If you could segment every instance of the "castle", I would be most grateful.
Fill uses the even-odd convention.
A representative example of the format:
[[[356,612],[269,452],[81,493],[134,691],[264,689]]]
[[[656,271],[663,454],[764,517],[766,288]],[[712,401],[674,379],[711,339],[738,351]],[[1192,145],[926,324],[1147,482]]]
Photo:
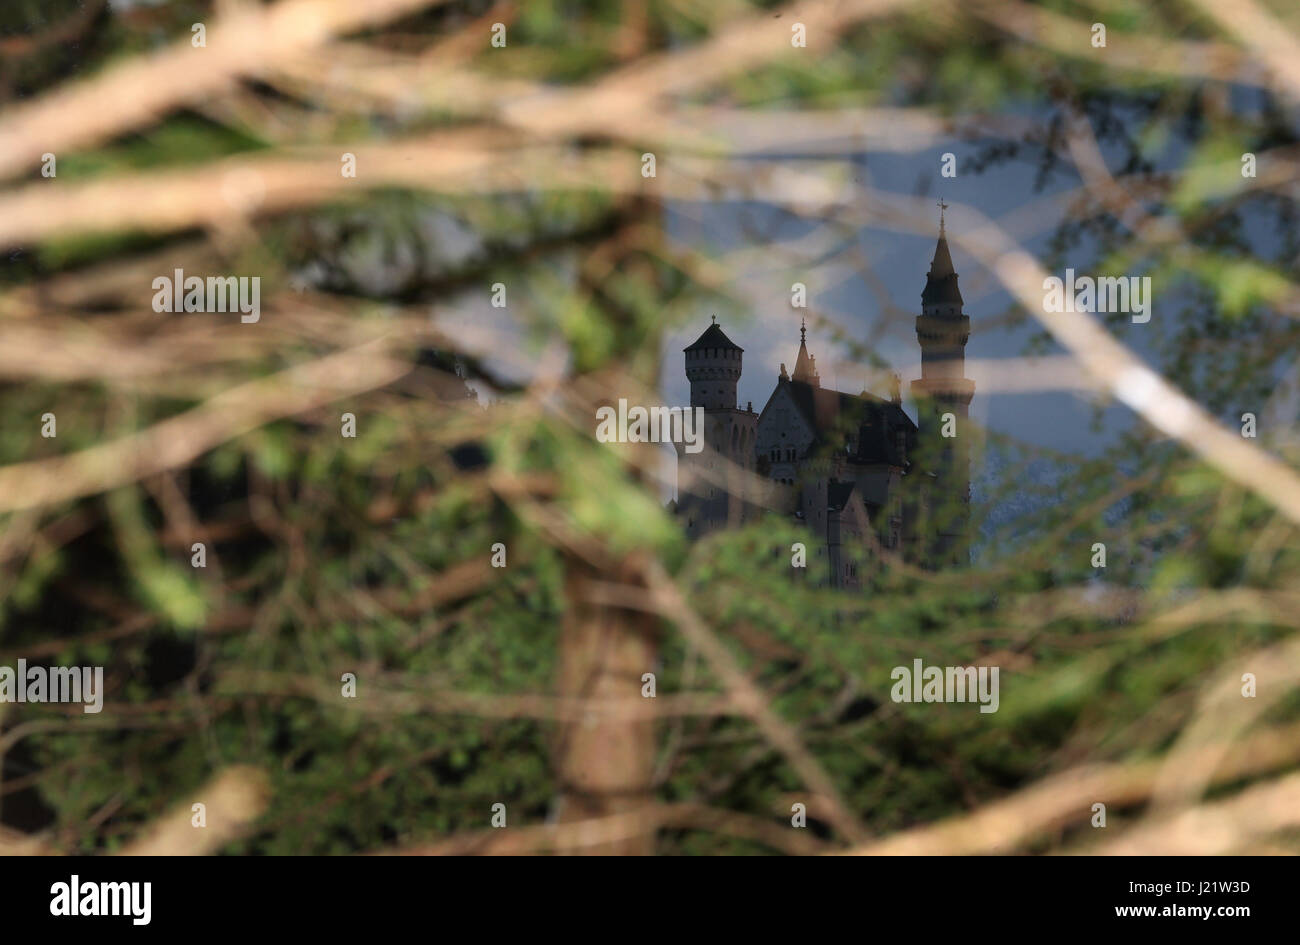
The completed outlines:
[[[914,325],[921,350],[921,377],[910,384],[918,403],[919,426],[903,411],[897,375],[888,401],[865,391],[856,395],[825,388],[806,344],[806,327],[801,327],[799,348],[792,373],[782,363],[776,385],[761,412],[737,404],[737,385],[742,372],[743,352],[715,321],[684,352],[691,406],[704,409],[705,449],[692,455],[678,448],[678,498],[675,510],[693,540],[720,528],[739,527],[775,510],[808,530],[807,562],[810,578],[820,585],[849,588],[861,587],[860,566],[882,551],[927,568],[969,564],[970,483],[967,420],[975,383],[964,376],[964,350],[970,333],[941,215],[939,235]]]

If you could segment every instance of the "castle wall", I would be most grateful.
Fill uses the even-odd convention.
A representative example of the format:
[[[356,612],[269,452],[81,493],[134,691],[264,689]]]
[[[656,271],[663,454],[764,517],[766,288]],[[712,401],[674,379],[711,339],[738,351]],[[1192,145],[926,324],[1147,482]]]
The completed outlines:
[[[758,419],[756,445],[757,457],[767,459],[767,476],[779,482],[793,483],[799,479],[799,458],[813,441],[815,434],[791,398],[787,384],[778,383]]]
[[[732,409],[705,409],[704,448],[697,454],[686,453],[678,444],[678,501],[680,513],[686,516],[688,537],[697,538],[719,528],[739,527],[752,519],[758,497],[752,494],[755,463],[754,443],[758,416],[748,410]]]

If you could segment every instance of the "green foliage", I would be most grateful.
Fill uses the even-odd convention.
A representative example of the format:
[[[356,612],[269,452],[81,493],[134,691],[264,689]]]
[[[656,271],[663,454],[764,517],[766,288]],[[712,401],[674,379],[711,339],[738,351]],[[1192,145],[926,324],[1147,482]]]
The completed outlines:
[[[689,544],[650,475],[625,448],[593,442],[587,394],[529,389],[478,360],[466,338],[428,333],[410,374],[385,388],[262,425],[159,477],[3,519],[0,650],[105,667],[110,704],[86,725],[41,706],[1,706],[3,723],[60,722],[10,751],[46,819],[67,852],[110,852],[229,764],[255,764],[271,777],[270,810],[227,853],[316,854],[355,852],[486,828],[492,803],[506,803],[512,825],[539,825],[555,814],[557,724],[542,712],[476,712],[465,704],[553,691],[574,560],[594,546],[617,569],[638,556],[662,564],[874,834],[955,815],[1077,763],[1149,759],[1168,749],[1234,660],[1296,632],[1277,596],[1294,588],[1300,562],[1293,524],[1192,455],[1136,424],[1099,456],[1062,455],[989,434],[974,461],[990,468],[976,567],[953,573],[924,572],[885,553],[864,564],[868,585],[858,596],[819,588],[816,558],[803,573],[790,566],[790,545],[808,534],[779,516]],[[1273,107],[1251,120],[1205,109],[1199,85],[1125,74],[1009,38],[983,21],[906,14],[854,27],[812,57],[790,50],[690,94],[702,104],[799,109],[899,106],[1033,118],[1039,134],[989,143],[976,168],[1016,161],[1044,187],[1080,183],[1062,156],[1063,117],[1081,109],[1125,184],[1186,238],[1152,245],[1105,207],[1086,205],[1051,234],[1048,262],[1093,260],[1107,272],[1149,272],[1160,287],[1162,312],[1138,337],[1121,316],[1108,327],[1218,417],[1260,410],[1295,365],[1298,327],[1280,311],[1293,295],[1294,236],[1290,201],[1242,192],[1237,165],[1243,148],[1292,144],[1294,131]],[[654,387],[666,331],[706,310],[747,311],[745,296],[649,236],[665,228],[655,201],[611,194],[597,180],[582,188],[542,193],[436,195],[376,187],[346,202],[256,220],[227,257],[286,297],[287,276],[317,266],[326,303],[284,301],[266,349],[238,351],[217,368],[189,367],[182,386],[54,380],[0,388],[0,462],[7,466],[82,451],[195,408],[205,396],[342,347],[507,283],[514,358],[528,364],[558,349],[576,389],[623,377]],[[749,4],[544,2],[519,5],[507,49],[467,53],[468,68],[563,86],[595,80],[644,48],[662,53],[713,37]],[[656,795],[783,822],[809,787],[748,717],[699,715],[660,722]],[[183,113],[118,141],[59,157],[60,180],[167,171],[280,147],[252,132]],[[117,233],[64,237],[29,248],[2,279],[11,288],[181,245],[182,237]],[[890,670],[920,657],[928,664],[1000,666],[1001,708],[893,703]],[[660,624],[658,694],[722,693],[722,681],[669,618]],[[1205,28],[1164,3],[1107,13],[1111,36]],[[657,840],[664,854],[768,853],[754,840],[670,827]],[[95,34],[95,69],[154,43],[111,16]],[[385,122],[321,111],[311,133],[327,141],[386,135]],[[487,10],[474,3],[425,12],[374,43],[395,43]],[[157,38],[183,35],[198,5],[173,3],[158,13]],[[57,81],[60,52],[22,68],[19,85],[39,89]],[[44,5],[22,2],[0,13],[33,29],[59,21]],[[488,560],[500,541],[510,562],[484,580],[459,569]],[[171,331],[125,312],[142,346]],[[1282,697],[1266,716],[1275,725],[1297,720],[1300,702]],[[452,367],[454,348],[489,404],[472,399]],[[57,402],[59,438],[41,439],[38,417]],[[1273,431],[1259,442],[1295,466],[1293,447]],[[206,535],[208,568],[190,567],[194,535]],[[358,416],[356,439],[338,436],[342,411]],[[1107,570],[1090,565],[1092,543],[1108,545]],[[359,699],[341,696],[342,674],[356,674]],[[827,838],[831,827],[813,810],[810,833]],[[1093,7],[1048,5],[1085,20]],[[1158,165],[1177,179],[1161,192]],[[271,108],[286,99],[256,87]],[[1240,591],[1241,608],[1216,607]]]

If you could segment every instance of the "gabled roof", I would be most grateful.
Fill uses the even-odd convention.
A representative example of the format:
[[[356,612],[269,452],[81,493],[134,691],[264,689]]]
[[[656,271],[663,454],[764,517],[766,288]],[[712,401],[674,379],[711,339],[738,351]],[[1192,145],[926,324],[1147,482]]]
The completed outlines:
[[[682,350],[689,351],[704,348],[732,349],[741,351],[745,350],[729,339],[715,320],[694,343]]]
[[[902,465],[904,460],[899,454],[893,433],[902,430],[907,446],[913,445],[917,428],[901,406],[868,393],[854,395],[791,380],[784,380],[777,383],[786,386],[791,399],[816,434],[809,450],[815,450],[829,442],[842,443],[842,437],[853,437],[859,443],[853,458],[860,463]]]

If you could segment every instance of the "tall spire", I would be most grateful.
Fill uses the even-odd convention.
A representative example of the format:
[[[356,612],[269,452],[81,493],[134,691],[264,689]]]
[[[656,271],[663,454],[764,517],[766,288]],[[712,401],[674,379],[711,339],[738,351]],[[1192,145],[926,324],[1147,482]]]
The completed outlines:
[[[794,380],[809,384],[816,387],[820,387],[820,379],[815,366],[815,359],[809,354],[806,344],[806,319],[801,319],[801,337],[800,346],[792,378]]]
[[[975,383],[965,376],[965,350],[970,334],[970,318],[962,312],[963,302],[947,241],[944,214],[947,206],[941,199],[938,203],[941,212],[939,234],[922,295],[922,311],[916,320],[916,332],[921,351],[921,377],[912,383],[912,391],[918,397],[919,437],[930,455],[924,459],[934,477],[928,499],[933,532],[926,540],[933,542],[929,553],[935,563],[970,564],[970,436],[966,429]],[[945,417],[955,421],[954,432],[944,432]]]
[[[944,212],[949,206],[941,200],[937,203],[941,210],[940,228],[935,250],[927,277],[927,282],[922,294],[923,306],[955,306],[959,309],[963,302],[958,286],[958,279],[946,238]]]

